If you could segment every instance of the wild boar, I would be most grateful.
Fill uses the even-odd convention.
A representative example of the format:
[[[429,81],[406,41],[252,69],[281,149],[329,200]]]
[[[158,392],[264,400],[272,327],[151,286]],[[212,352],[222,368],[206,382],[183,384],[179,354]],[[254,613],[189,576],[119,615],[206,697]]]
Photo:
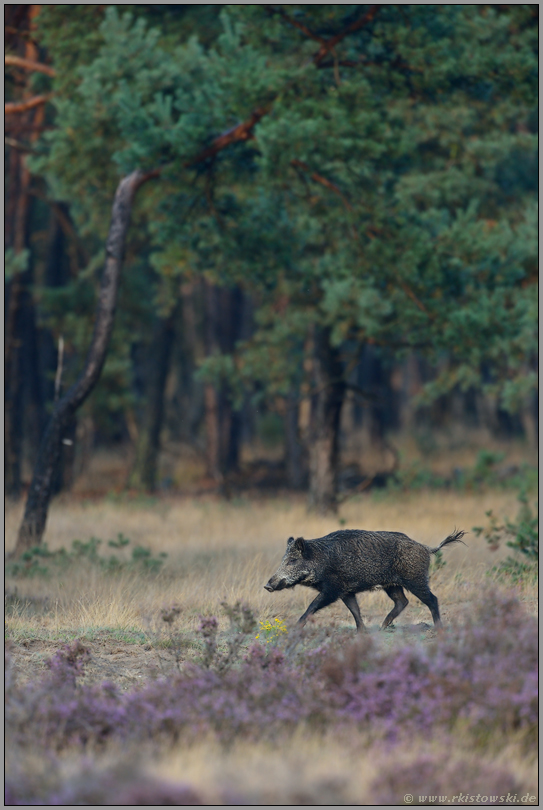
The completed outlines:
[[[428,586],[428,575],[431,556],[452,543],[461,542],[465,532],[461,530],[455,531],[436,548],[430,548],[411,539],[403,533],[382,531],[340,530],[317,539],[289,538],[286,551],[279,568],[264,587],[270,592],[301,585],[316,589],[318,593],[298,622],[303,626],[311,615],[340,599],[352,613],[358,631],[365,630],[355,594],[381,587],[395,604],[380,628],[385,629],[409,604],[403,589],[407,589],[429,608],[435,625],[441,625],[438,601]]]

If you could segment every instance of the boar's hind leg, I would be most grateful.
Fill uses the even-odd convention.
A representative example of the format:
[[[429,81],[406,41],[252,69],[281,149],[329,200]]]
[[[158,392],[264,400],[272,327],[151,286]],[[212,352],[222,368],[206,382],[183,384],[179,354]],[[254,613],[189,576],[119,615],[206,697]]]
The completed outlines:
[[[350,593],[342,597],[342,600],[346,606],[352,614],[355,620],[356,624],[357,632],[362,632],[365,628],[363,622],[361,618],[359,607],[356,597],[355,593]]]
[[[428,586],[419,585],[415,586],[409,586],[409,590],[422,602],[428,607],[432,615],[435,626],[439,627],[441,626],[441,622],[437,598],[435,596],[430,590]]]
[[[392,622],[405,608],[409,603],[401,586],[392,586],[384,588],[386,593],[394,602],[394,607],[386,617],[383,622],[381,629],[382,630],[389,626]]]
[[[312,601],[305,612],[301,617],[298,622],[302,627],[306,623],[309,617],[319,610],[336,601],[338,597],[337,593],[326,592],[322,592]]]

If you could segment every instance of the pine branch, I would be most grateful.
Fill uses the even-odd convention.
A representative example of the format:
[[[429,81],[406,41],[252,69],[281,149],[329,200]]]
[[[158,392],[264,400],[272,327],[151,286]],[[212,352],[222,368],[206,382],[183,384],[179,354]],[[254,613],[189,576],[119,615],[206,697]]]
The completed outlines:
[[[52,77],[56,76],[56,72],[54,68],[48,65],[13,55],[5,55],[4,59],[5,65],[9,65],[21,68],[22,69],[30,71],[43,73]]]
[[[249,119],[216,137],[210,146],[201,151],[197,156],[185,164],[187,168],[195,165],[215,156],[219,152],[231,144],[248,140],[253,138],[252,130],[261,119],[263,117],[271,111],[271,105],[264,107],[259,107],[254,111]]]
[[[37,95],[20,102],[9,102],[5,103],[5,115],[15,114],[28,111],[29,110],[40,106],[46,103],[54,94],[50,93],[49,94]]]
[[[249,140],[253,138],[252,130],[260,120],[272,110],[272,104],[257,108],[249,119],[215,138],[211,145],[185,165],[190,167],[214,156],[223,149],[233,143]],[[362,17],[354,22],[341,32],[331,39],[322,42],[321,47],[312,59],[313,63],[318,66],[324,57],[334,49],[337,44],[350,34],[362,28],[373,20],[381,5],[373,5]],[[314,38],[319,38],[307,29],[307,34]],[[283,16],[284,12],[276,11]],[[289,22],[296,23],[289,18]]]
[[[326,44],[326,40],[313,32],[305,25],[289,16],[283,9],[266,5],[265,10],[271,14],[278,14],[289,24],[303,32],[308,37],[322,44],[322,45]]]
[[[325,177],[316,172],[312,172],[310,176],[312,180],[319,183],[330,190],[337,194],[341,199],[348,211],[352,211],[353,210],[351,205],[339,188],[339,187]],[[297,159],[291,160],[291,165],[295,167],[299,168],[308,173],[312,171],[307,164]]]
[[[373,20],[381,5],[372,5],[366,13],[360,18],[352,23],[345,29],[335,36],[324,42],[319,50],[313,57],[313,61],[317,66],[327,54],[333,51],[337,44],[350,34],[361,29]]]

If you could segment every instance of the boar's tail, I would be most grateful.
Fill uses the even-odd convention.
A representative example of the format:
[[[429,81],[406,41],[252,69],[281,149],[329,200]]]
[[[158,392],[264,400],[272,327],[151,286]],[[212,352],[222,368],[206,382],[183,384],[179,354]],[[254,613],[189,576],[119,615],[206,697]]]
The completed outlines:
[[[452,534],[447,537],[439,546],[430,550],[431,554],[435,554],[439,551],[445,546],[453,543],[460,542],[466,545],[461,538],[467,533],[462,530],[457,530],[455,529]]]

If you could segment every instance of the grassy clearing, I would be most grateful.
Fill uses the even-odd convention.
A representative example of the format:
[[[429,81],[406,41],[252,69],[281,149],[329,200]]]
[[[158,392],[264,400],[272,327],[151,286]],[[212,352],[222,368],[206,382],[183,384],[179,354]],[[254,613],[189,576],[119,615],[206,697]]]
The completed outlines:
[[[220,601],[250,603],[258,618],[263,620],[279,616],[289,623],[295,620],[307,606],[311,593],[303,588],[270,596],[262,587],[281,560],[288,536],[317,537],[341,527],[337,519],[307,516],[302,498],[223,502],[208,500],[159,500],[152,507],[134,502],[71,502],[60,499],[52,506],[45,542],[52,551],[70,547],[74,539],[103,538],[103,553],[109,553],[105,541],[121,533],[155,554],[168,553],[164,569],[157,575],[145,576],[137,572],[125,572],[112,576],[83,563],[80,569],[73,566],[62,576],[40,576],[8,582],[8,588],[16,588],[18,605],[7,618],[8,633],[13,637],[35,633],[36,637],[63,638],[86,628],[86,637],[92,629],[109,628],[136,637],[147,630],[149,619],[163,607],[174,602],[180,606],[183,630],[195,630],[200,615],[221,614]],[[468,530],[485,520],[485,512],[492,509],[497,513],[515,515],[518,504],[513,493],[491,491],[474,494],[448,492],[390,495],[378,498],[367,496],[342,506],[340,523],[347,528],[385,529],[402,531],[424,544],[435,546],[456,526]],[[452,547],[445,552],[445,566],[433,574],[433,587],[441,603],[445,621],[450,610],[474,597],[492,568],[509,553],[506,547],[492,553],[483,539],[469,533],[465,546]],[[374,592],[360,597],[361,610],[370,623],[380,621],[390,602],[382,592]],[[334,605],[315,617],[319,625],[334,621],[351,626],[351,617],[343,605]],[[410,606],[398,620],[398,624],[429,620],[427,609],[412,598]],[[6,544],[8,551],[13,545],[21,509],[8,507],[6,511]],[[536,595],[536,586],[523,588],[523,596],[531,605]]]

